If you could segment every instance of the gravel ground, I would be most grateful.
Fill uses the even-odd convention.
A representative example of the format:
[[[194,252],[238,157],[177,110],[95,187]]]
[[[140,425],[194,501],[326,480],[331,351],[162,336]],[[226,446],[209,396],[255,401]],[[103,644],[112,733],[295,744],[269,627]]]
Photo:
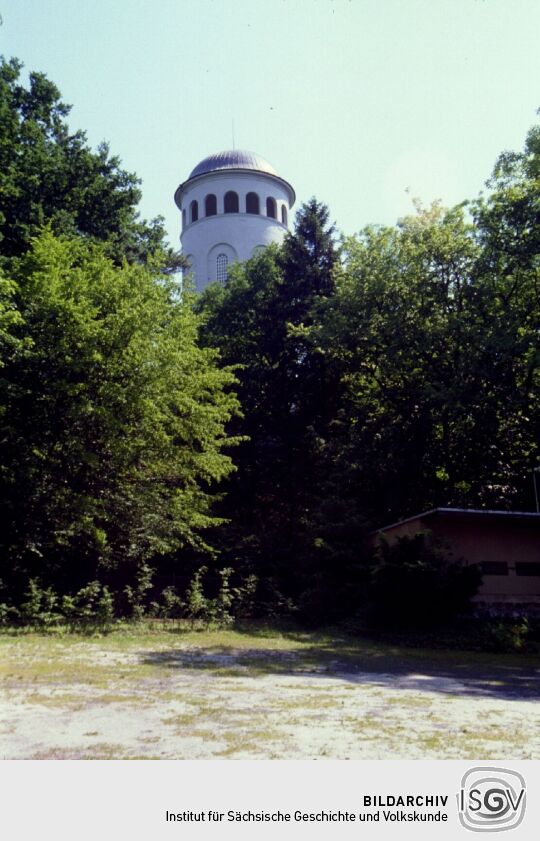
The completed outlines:
[[[4,759],[213,759],[420,759],[424,758],[531,759],[540,758],[540,669],[503,657],[499,662],[483,657],[436,652],[431,657],[390,650],[350,651],[333,645],[245,637],[230,632],[181,637],[139,635],[122,641],[112,636],[99,639],[28,637],[2,638],[2,693],[0,697],[0,757]]]

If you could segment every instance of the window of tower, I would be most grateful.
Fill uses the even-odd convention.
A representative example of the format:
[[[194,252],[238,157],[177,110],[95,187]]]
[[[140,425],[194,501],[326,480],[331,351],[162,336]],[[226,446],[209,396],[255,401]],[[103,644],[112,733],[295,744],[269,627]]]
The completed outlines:
[[[224,213],[239,213],[239,198],[237,193],[233,191],[228,191],[224,197]]]
[[[184,229],[186,226],[186,211],[184,208],[182,211],[182,228]]]
[[[281,220],[284,225],[287,225],[287,210],[285,205],[283,204],[281,208]]]
[[[223,285],[226,283],[228,275],[228,259],[227,254],[221,253],[217,256],[216,265],[216,277],[217,281]]]
[[[260,214],[260,207],[259,196],[253,192],[249,192],[246,196],[246,213],[256,214]]]
[[[217,213],[217,200],[215,194],[208,194],[205,199],[205,217],[216,215]]]
[[[277,217],[276,207],[276,203],[274,199],[269,196],[266,201],[266,212],[267,216],[276,219]]]
[[[190,215],[191,221],[192,223],[197,221],[198,219],[198,202],[195,200],[193,200],[190,205]]]

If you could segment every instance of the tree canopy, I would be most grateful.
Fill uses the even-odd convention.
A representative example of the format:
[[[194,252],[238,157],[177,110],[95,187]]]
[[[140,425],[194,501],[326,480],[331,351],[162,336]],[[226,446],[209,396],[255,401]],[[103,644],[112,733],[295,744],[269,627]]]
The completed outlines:
[[[2,582],[12,598],[21,598],[29,581],[39,581],[65,593],[96,579],[115,583],[120,591],[151,563],[158,568],[160,558],[171,557],[176,571],[190,553],[207,556],[209,531],[221,521],[212,509],[220,483],[234,468],[228,448],[235,443],[225,428],[239,409],[232,371],[217,364],[217,352],[199,344],[200,319],[194,314],[191,296],[180,287],[173,273],[181,262],[165,244],[160,220],[148,223],[138,220],[139,182],[104,145],[92,152],[82,131],[71,132],[66,120],[69,111],[55,85],[40,73],[30,73],[28,88],[20,82],[21,64],[14,59],[0,64],[0,486]]]
[[[20,82],[21,64],[14,60],[0,64],[0,501],[3,584],[13,600],[39,600],[40,586],[102,596],[104,612],[111,612],[111,586],[118,609],[123,594],[149,591],[151,567],[164,585],[162,602],[152,602],[158,614],[182,612],[176,581],[185,582],[188,615],[228,615],[235,598],[252,612],[292,611],[307,621],[333,621],[355,613],[370,598],[382,606],[391,590],[398,597],[405,569],[399,552],[379,567],[363,540],[368,530],[437,506],[533,509],[531,471],[540,463],[540,128],[531,129],[522,153],[504,153],[497,162],[486,195],[455,208],[421,207],[392,227],[367,227],[356,236],[339,239],[326,206],[313,198],[301,207],[282,247],[272,246],[231,270],[227,285],[214,284],[197,298],[173,278],[182,261],[165,244],[160,219],[147,224],[138,218],[139,182],[104,145],[93,152],[81,131],[71,132],[59,90],[41,73],[31,73],[28,88]],[[451,570],[438,578],[438,557],[426,557],[414,540],[405,553],[411,581],[436,589],[441,603],[462,578]],[[202,590],[206,572],[216,591],[209,601]],[[463,593],[455,591],[452,604],[460,604]]]
[[[252,560],[258,546],[260,568],[299,603],[332,615],[336,592],[344,602],[343,583],[361,580],[362,531],[438,506],[451,506],[532,510],[534,503],[531,470],[539,462],[540,356],[538,129],[531,130],[523,153],[504,153],[495,166],[489,193],[479,200],[448,210],[435,203],[391,227],[369,227],[335,247],[327,209],[313,200],[299,210],[295,229],[278,252],[269,251],[237,271],[226,290],[210,288],[200,302],[207,314],[204,336],[211,345],[220,347],[229,364],[240,363],[240,397],[246,415],[236,428],[250,437],[239,453],[239,469],[229,489],[237,528],[232,543],[239,552],[238,527]]]
[[[119,157],[110,155],[109,148],[105,142],[94,152],[89,146],[82,130],[71,131],[67,119],[71,108],[62,101],[58,88],[42,73],[30,72],[28,89],[21,81],[22,64],[16,58],[8,61],[2,58],[0,62],[0,246],[3,259],[22,254],[28,246],[31,237],[37,234],[44,224],[50,223],[54,232],[60,234],[81,235],[107,243],[108,254],[118,262],[123,259],[143,261],[157,249],[166,250],[168,263],[172,267],[178,266],[178,258],[164,243],[164,229],[160,217],[149,223],[139,220],[137,205],[141,196],[139,178],[121,168]]]
[[[233,470],[225,427],[239,407],[230,387],[235,380],[231,372],[216,367],[216,352],[197,346],[198,323],[188,295],[179,297],[174,283],[155,267],[126,264],[117,268],[105,254],[103,247],[72,239],[60,239],[47,232],[33,241],[31,249],[14,263],[5,297],[12,324],[3,342],[0,386],[2,547],[5,556],[11,558],[13,574],[84,583],[101,570],[133,567],[183,546],[204,548],[201,532],[220,521],[211,514],[212,486]]]

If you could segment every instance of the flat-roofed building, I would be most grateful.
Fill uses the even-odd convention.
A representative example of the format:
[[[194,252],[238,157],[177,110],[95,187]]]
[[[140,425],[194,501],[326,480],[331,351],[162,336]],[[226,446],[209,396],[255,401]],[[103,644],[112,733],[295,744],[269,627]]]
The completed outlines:
[[[540,514],[529,512],[443,508],[436,508],[382,528],[372,535],[373,545],[382,536],[391,544],[403,536],[411,537],[420,532],[427,532],[436,540],[440,541],[455,561],[461,560],[465,563],[479,565],[483,575],[482,583],[475,600],[482,603],[513,605],[540,605]]]

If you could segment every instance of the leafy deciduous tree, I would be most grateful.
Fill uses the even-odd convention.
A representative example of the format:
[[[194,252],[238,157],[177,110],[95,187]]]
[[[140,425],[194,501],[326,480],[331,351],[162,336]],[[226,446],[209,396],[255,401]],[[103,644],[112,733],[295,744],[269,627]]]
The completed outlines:
[[[20,81],[22,65],[17,59],[0,60],[0,253],[4,259],[23,254],[31,238],[49,221],[57,234],[79,234],[108,243],[108,252],[115,262],[144,260],[157,249],[166,250],[168,266],[172,269],[178,268],[181,260],[164,246],[164,229],[160,217],[149,223],[139,220],[136,208],[140,198],[139,179],[121,168],[119,158],[110,156],[108,147],[104,142],[95,153],[88,146],[84,131],[71,132],[66,119],[71,108],[62,102],[58,89],[43,73],[30,72],[28,90]]]
[[[181,546],[205,547],[200,533],[221,521],[211,511],[214,486],[234,469],[226,448],[233,443],[224,428],[238,410],[231,371],[216,366],[216,352],[197,346],[199,319],[194,315],[189,295],[179,296],[176,287],[157,266],[125,265],[116,268],[100,246],[45,233],[33,242],[31,251],[13,263],[8,303],[17,318],[2,338],[0,492],[3,553],[9,560],[7,578],[20,585],[30,574],[72,590],[106,570],[131,570]]]

